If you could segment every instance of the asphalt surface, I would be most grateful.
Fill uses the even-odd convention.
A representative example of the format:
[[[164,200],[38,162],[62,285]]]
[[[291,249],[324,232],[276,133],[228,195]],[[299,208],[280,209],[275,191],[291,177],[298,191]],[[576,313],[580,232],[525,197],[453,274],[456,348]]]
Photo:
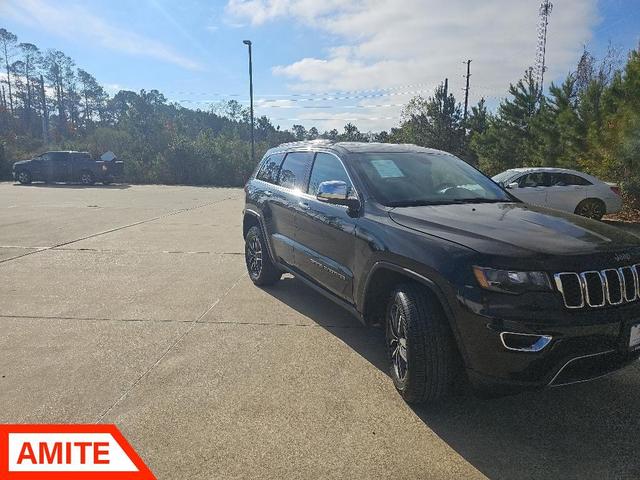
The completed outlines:
[[[400,399],[386,373],[381,331],[362,327],[355,319],[290,276],[265,291],[252,285],[245,273],[241,228],[242,190],[155,186],[21,186],[0,183],[0,422],[103,422],[116,423],[159,479],[294,478],[404,479],[477,478],[513,479],[572,478],[640,478],[638,435],[640,428],[640,367],[636,365],[615,375],[591,383],[497,399],[481,399],[463,394],[437,407],[411,408]]]

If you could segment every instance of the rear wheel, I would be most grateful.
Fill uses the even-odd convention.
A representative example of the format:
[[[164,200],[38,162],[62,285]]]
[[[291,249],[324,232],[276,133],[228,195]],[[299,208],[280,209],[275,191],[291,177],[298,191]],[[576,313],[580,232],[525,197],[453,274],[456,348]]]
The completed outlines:
[[[415,284],[405,284],[397,287],[392,294],[387,307],[386,322],[386,334],[388,353],[391,364],[391,376],[397,389],[406,402],[413,403],[434,402],[448,395],[451,391],[457,366],[456,351],[446,318],[439,304],[427,294],[423,287]]]
[[[587,199],[580,202],[576,208],[575,213],[582,216],[593,219],[598,220],[602,219],[606,212],[606,206],[601,200],[597,199]]]
[[[29,171],[25,170],[21,170],[17,175],[17,179],[19,183],[24,184],[30,184],[32,180],[32,177]]]
[[[260,286],[271,285],[281,278],[282,272],[272,263],[263,234],[258,226],[252,226],[247,233],[245,241],[245,261],[249,275],[254,284]]]
[[[92,185],[96,182],[92,173],[88,171],[83,171],[81,174],[80,180],[83,185]]]

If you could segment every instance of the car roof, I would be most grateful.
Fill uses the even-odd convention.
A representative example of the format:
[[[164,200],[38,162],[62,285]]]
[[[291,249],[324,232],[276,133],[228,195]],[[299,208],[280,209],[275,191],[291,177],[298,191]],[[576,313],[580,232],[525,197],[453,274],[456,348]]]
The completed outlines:
[[[399,144],[368,142],[338,142],[320,139],[316,140],[285,143],[271,149],[267,152],[268,154],[298,150],[331,150],[340,153],[348,154],[353,153],[427,153],[452,156],[452,154],[440,150],[423,147],[411,144]]]

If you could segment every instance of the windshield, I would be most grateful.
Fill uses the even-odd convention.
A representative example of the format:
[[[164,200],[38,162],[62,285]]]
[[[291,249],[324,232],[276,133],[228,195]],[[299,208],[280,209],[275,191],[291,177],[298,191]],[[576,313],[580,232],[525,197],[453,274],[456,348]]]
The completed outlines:
[[[503,172],[492,177],[492,180],[496,182],[496,183],[505,182],[516,174],[516,172],[512,170],[508,170]]]
[[[463,161],[451,155],[423,153],[401,153],[367,153],[358,155],[354,165],[364,179],[377,201],[387,206],[406,206],[466,203],[507,202],[514,201],[496,184]]]

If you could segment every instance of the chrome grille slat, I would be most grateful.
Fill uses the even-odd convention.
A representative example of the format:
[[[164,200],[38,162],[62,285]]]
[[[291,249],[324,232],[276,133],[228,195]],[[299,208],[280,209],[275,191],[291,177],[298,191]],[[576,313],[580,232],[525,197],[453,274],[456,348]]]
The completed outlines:
[[[565,307],[570,309],[583,308],[584,306],[584,290],[578,274],[574,272],[562,272],[554,275],[555,282],[558,289],[561,293],[564,301]],[[564,278],[573,278],[577,279],[578,283],[578,288],[580,295],[580,302],[570,302],[568,298],[568,294],[567,290],[571,286],[565,286]]]
[[[635,268],[631,266],[626,267],[622,267],[618,270],[623,281],[623,292],[624,298],[626,302],[631,302],[635,301],[638,297],[638,283],[637,274]]]
[[[580,278],[582,285],[583,290],[587,305],[596,308],[602,307],[606,305],[606,296],[605,283],[603,278],[601,272],[597,271],[587,271],[580,274]],[[595,302],[591,297],[589,287],[590,287],[589,280],[590,276],[597,276],[600,287],[599,289],[601,292],[602,300],[599,302]]]
[[[555,284],[562,296],[566,309],[579,309],[587,306],[593,308],[601,308],[608,305],[615,306],[633,302],[640,301],[640,264],[605,269],[600,271],[592,270],[581,272],[561,272],[554,275]]]
[[[619,271],[616,269],[607,269],[602,271],[604,277],[608,303],[612,305],[621,305],[624,301],[623,286],[623,282],[620,275]],[[616,288],[616,286],[619,290],[619,300],[617,296],[612,299],[612,289]],[[613,279],[608,276],[609,272],[615,275]]]

